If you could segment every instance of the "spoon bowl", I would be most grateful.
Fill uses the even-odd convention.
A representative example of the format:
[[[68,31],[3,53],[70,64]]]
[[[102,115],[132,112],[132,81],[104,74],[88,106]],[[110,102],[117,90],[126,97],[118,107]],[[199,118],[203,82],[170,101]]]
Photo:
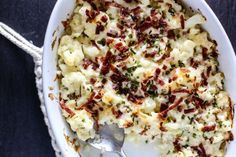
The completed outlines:
[[[124,129],[120,128],[115,124],[109,125],[106,124],[104,125],[99,126],[98,132],[98,136],[92,139],[87,140],[86,142],[92,146],[100,150],[102,150],[102,152],[113,152],[117,154],[121,157],[127,157],[122,149],[122,148],[124,141],[125,138]]]

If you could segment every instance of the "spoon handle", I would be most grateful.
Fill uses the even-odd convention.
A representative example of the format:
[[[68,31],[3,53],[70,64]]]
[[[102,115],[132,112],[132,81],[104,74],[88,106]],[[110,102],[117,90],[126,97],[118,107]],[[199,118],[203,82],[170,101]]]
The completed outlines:
[[[120,156],[118,157],[127,157],[127,156],[123,150],[122,148],[120,152],[118,152],[116,153]]]

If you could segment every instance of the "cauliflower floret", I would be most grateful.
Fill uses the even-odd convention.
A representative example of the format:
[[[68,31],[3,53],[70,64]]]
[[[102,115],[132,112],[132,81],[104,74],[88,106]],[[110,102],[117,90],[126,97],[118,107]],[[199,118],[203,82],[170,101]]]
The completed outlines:
[[[93,59],[97,56],[98,56],[100,52],[97,47],[96,47],[92,45],[88,46],[90,45],[83,45],[83,51],[86,56],[92,59]]]
[[[196,14],[194,15],[185,22],[185,28],[188,29],[193,27],[198,24],[203,24],[205,22],[205,18],[201,15],[200,14]]]
[[[142,107],[141,107],[145,113],[149,113],[153,112],[156,107],[156,102],[152,99],[148,97],[149,98],[146,98],[142,105]]]
[[[72,129],[72,130],[76,132],[79,138],[80,139],[84,141],[85,141],[90,138],[94,138],[95,136],[94,121],[92,117],[91,118],[91,114],[84,110],[81,110],[77,112],[76,113],[73,117],[67,119],[67,120],[70,125]]]
[[[75,66],[79,64],[83,59],[84,58],[84,54],[83,54],[81,45],[78,41],[74,40],[71,36],[66,35],[62,37],[60,43],[58,50],[58,54],[61,56],[65,63],[69,66]]]

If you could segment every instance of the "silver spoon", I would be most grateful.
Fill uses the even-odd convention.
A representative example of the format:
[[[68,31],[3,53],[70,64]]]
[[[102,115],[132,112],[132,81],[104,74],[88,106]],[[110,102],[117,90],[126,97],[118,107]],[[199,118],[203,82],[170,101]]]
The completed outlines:
[[[117,125],[113,124],[111,125],[105,125],[99,126],[98,134],[99,136],[98,138],[90,139],[86,141],[87,143],[96,148],[105,152],[113,152],[117,154],[121,157],[127,157],[122,148],[124,141],[125,136],[124,131],[124,129],[119,128]]]

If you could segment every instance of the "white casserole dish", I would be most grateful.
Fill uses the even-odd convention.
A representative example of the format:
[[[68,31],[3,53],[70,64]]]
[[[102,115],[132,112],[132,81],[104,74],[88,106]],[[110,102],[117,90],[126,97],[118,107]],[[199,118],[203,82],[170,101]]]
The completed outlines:
[[[58,41],[62,33],[64,28],[61,21],[65,21],[71,14],[75,6],[76,0],[58,0],[51,15],[46,34],[45,39],[44,45],[43,62],[43,88],[48,118],[58,145],[64,157],[78,157],[79,155],[70,145],[66,139],[64,135],[71,135],[71,132],[61,113],[59,104],[58,99],[51,100],[48,96],[49,93],[53,93],[57,98],[59,97],[58,84],[55,80],[57,68],[57,52]],[[191,6],[193,10],[198,10],[199,8],[203,15],[207,18],[207,22],[204,24],[204,28],[210,33],[211,37],[217,41],[218,45],[218,49],[220,54],[219,59],[221,69],[225,75],[225,81],[226,89],[232,98],[233,102],[236,102],[236,90],[234,89],[236,86],[236,59],[234,51],[230,42],[222,26],[217,18],[213,12],[204,0],[184,0],[187,6]],[[127,153],[128,157],[143,157],[144,155],[148,157],[158,157],[158,151],[151,145],[136,145],[131,143],[125,142],[124,149]],[[236,148],[236,140],[234,140],[229,146],[226,157],[232,157],[236,154],[236,150],[232,148]],[[89,149],[89,151],[85,151],[84,156],[92,157],[95,156],[99,156],[99,151],[93,149]],[[110,157],[115,156],[114,154],[105,154],[105,157]],[[233,133],[236,134],[236,128],[234,127]],[[54,90],[50,90],[49,87],[54,87]]]

